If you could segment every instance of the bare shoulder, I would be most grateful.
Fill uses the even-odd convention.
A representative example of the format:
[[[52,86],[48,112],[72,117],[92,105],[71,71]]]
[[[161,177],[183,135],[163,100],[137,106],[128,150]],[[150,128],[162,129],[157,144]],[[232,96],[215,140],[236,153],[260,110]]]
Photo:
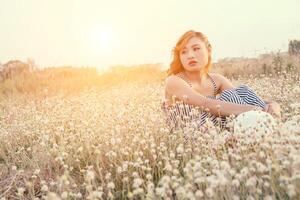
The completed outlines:
[[[171,92],[177,89],[177,88],[183,84],[183,85],[187,85],[187,83],[177,76],[175,75],[171,75],[169,76],[165,79],[165,81],[166,91],[170,93],[173,93]]]
[[[182,82],[181,78],[177,77],[179,76],[173,75],[168,76],[165,80],[166,86],[168,87],[169,86],[173,86],[175,84],[181,83]]]

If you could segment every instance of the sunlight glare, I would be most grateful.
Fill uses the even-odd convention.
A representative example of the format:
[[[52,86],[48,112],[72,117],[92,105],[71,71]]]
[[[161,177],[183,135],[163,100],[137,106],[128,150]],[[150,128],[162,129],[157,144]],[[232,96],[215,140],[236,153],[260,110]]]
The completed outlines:
[[[90,34],[90,43],[92,48],[95,53],[99,53],[104,54],[111,53],[114,47],[114,35],[112,29],[109,27],[96,27]]]

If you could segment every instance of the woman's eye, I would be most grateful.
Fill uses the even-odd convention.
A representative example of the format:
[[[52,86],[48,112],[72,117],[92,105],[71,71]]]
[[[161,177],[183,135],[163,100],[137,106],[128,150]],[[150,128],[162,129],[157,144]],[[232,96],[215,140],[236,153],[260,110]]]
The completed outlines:
[[[195,50],[193,51],[199,50],[201,48],[197,47],[193,49]]]
[[[185,54],[186,52],[187,51],[182,51],[181,54]]]

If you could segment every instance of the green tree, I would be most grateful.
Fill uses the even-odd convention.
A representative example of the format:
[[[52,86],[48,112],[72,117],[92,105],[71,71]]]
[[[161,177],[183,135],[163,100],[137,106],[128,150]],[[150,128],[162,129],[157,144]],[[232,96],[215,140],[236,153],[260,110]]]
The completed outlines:
[[[290,55],[299,55],[300,53],[300,40],[290,40],[289,43],[288,51]]]
[[[278,50],[278,52],[274,55],[272,64],[274,64],[274,69],[276,73],[281,72],[283,69],[283,60],[280,54],[280,50]]]

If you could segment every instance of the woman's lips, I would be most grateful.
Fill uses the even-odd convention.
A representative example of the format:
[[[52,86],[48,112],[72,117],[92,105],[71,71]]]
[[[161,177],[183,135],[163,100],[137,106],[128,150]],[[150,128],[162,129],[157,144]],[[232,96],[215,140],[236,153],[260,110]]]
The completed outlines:
[[[198,63],[197,62],[197,61],[189,61],[188,64],[192,66],[193,66]]]

